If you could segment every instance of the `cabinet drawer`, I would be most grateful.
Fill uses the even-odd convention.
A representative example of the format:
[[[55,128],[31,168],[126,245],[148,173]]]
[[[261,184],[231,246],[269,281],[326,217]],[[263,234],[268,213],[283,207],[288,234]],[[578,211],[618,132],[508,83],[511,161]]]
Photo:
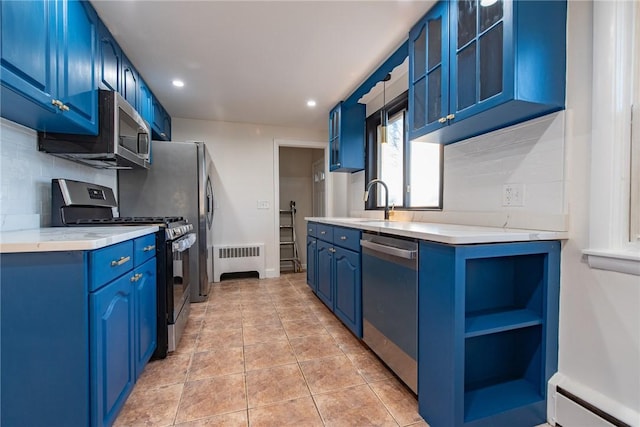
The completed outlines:
[[[333,231],[334,227],[330,225],[321,224],[317,224],[316,233],[316,237],[317,237],[328,242],[333,242]]]
[[[89,268],[90,280],[89,291],[93,291],[105,284],[125,273],[133,268],[133,241],[127,241],[90,252],[89,255]]]
[[[307,224],[307,236],[317,237],[317,228],[318,224],[309,222]]]
[[[155,233],[153,233],[148,235],[140,237],[134,240],[134,266],[139,266],[147,260],[155,256],[156,252],[156,237]]]
[[[360,237],[361,233],[360,230],[348,228],[338,227],[334,227],[333,234],[333,244],[339,246],[359,252],[360,252]]]

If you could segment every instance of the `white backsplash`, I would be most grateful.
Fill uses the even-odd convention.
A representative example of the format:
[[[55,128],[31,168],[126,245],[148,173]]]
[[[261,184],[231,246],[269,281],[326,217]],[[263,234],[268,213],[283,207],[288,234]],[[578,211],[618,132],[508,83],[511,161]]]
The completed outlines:
[[[34,228],[51,225],[51,178],[64,178],[90,182],[116,188],[116,171],[96,169],[39,152],[37,148],[37,132],[2,118],[0,120],[0,231]]]
[[[565,195],[565,112],[562,111],[450,145],[444,146],[443,211],[399,211],[394,218],[398,220],[455,223],[474,225],[542,229],[567,231],[568,206]],[[355,216],[380,216],[381,212],[364,212],[362,197],[364,185],[364,171],[352,175],[350,182],[350,215]],[[524,206],[503,206],[502,189],[505,184],[521,184],[524,189]]]

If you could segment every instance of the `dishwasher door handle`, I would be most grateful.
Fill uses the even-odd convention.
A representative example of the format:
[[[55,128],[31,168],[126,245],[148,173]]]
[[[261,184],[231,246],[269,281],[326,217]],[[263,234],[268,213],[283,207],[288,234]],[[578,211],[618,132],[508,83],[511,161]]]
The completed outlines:
[[[417,259],[417,250],[408,250],[380,244],[376,243],[366,240],[360,240],[361,246],[371,249],[378,252],[406,259]]]

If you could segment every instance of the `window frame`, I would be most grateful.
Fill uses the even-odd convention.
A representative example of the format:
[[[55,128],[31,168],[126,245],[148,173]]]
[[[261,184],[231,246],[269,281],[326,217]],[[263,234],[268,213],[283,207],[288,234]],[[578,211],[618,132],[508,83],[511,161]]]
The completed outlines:
[[[404,114],[403,149],[403,205],[393,207],[397,210],[416,211],[443,211],[444,148],[440,145],[439,174],[439,189],[438,206],[420,207],[411,207],[407,206],[410,202],[411,192],[407,190],[409,182],[411,163],[410,158],[411,142],[408,137],[408,92],[407,90],[386,104],[386,113],[387,117],[391,117],[401,112]],[[366,118],[365,127],[365,186],[373,179],[378,178],[378,167],[379,161],[378,154],[378,129],[381,124],[381,108],[370,115]],[[383,207],[378,207],[378,191],[371,191],[368,199],[365,203],[365,210],[383,210]]]

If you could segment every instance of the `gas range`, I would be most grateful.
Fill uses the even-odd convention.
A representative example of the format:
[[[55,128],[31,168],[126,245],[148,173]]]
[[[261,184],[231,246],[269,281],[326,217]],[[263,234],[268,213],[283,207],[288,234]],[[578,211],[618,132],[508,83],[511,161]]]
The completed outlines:
[[[113,213],[118,206],[112,189],[108,187],[82,182],[63,179],[52,179],[52,226],[97,226],[156,225],[163,229],[167,240],[175,240],[193,231],[193,225],[181,216],[151,216],[115,217]]]
[[[189,269],[190,249],[196,241],[196,235],[193,231],[194,226],[181,216],[141,216],[121,217],[113,216],[118,207],[113,190],[108,187],[77,181],[62,179],[52,179],[52,226],[83,227],[131,226],[138,225],[155,225],[160,228],[156,234],[157,296],[157,348],[152,358],[164,358],[169,351],[174,351],[185,327],[189,312],[190,278]]]

